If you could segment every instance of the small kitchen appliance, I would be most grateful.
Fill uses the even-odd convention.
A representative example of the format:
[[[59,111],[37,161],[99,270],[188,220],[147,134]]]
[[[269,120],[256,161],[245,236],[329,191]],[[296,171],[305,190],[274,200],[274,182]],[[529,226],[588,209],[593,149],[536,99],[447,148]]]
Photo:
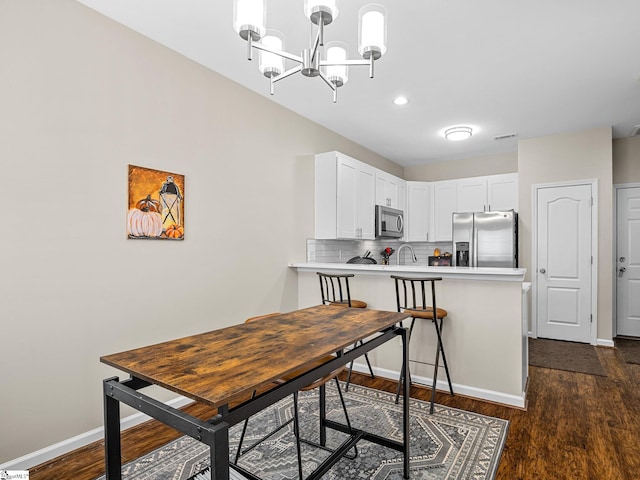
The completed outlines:
[[[404,225],[403,212],[404,211],[381,205],[376,205],[375,212],[376,238],[402,238],[404,234]]]

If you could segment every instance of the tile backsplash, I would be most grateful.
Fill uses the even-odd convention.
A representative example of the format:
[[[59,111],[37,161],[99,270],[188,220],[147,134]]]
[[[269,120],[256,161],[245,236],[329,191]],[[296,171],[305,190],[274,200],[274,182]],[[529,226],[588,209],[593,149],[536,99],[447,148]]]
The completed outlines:
[[[394,240],[325,240],[307,239],[307,262],[330,263],[345,263],[351,258],[364,255],[367,250],[371,250],[371,255],[379,264],[382,258],[380,252],[387,247],[393,248],[395,252],[390,258],[390,263],[395,265],[398,260],[396,252],[401,245],[408,243],[414,249],[417,259],[416,265],[428,265],[428,256],[433,255],[434,248],[439,248],[442,253],[452,252],[452,242],[405,242]],[[408,249],[404,249],[401,253],[400,265],[413,265]]]

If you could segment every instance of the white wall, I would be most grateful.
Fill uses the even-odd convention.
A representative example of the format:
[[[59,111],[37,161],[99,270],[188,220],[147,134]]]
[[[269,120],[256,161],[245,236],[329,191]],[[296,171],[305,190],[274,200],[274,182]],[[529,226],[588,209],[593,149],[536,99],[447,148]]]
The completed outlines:
[[[617,139],[613,141],[613,184],[636,183],[640,182],[640,136]]]
[[[469,158],[451,161],[430,163],[404,168],[405,179],[415,181],[436,181],[470,177],[500,174],[511,173],[516,173],[518,168],[518,158],[516,152]]]
[[[612,218],[613,207],[612,194],[612,132],[609,126],[586,131],[554,135],[544,137],[520,140],[518,146],[519,202],[519,250],[520,266],[528,269],[527,278],[532,278],[535,266],[531,265],[533,224],[532,211],[532,188],[537,184],[564,182],[598,179],[598,328],[598,339],[612,340],[612,252],[613,225]]]
[[[389,171],[402,172],[400,167],[72,1],[4,0],[0,3],[0,115],[1,207],[6,231],[0,238],[0,302],[2,306],[0,364],[0,464],[102,425],[101,379],[122,373],[98,363],[102,355],[233,324],[255,314],[294,309],[297,303],[297,282],[287,263],[305,260],[305,240],[313,235],[313,154],[335,149]],[[127,164],[131,164],[186,174],[185,240],[181,242],[126,240]]]

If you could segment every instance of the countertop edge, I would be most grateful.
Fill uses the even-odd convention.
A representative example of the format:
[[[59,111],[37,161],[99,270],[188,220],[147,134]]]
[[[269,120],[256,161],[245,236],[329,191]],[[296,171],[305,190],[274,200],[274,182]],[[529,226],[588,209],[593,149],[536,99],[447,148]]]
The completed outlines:
[[[473,279],[471,280],[492,281],[524,282],[526,268],[498,268],[476,267],[438,267],[403,265],[372,265],[337,263],[291,263],[287,266],[305,272],[328,271],[338,271],[342,273],[350,273],[364,275],[388,275],[392,274],[413,275],[423,274],[436,275],[444,278]]]

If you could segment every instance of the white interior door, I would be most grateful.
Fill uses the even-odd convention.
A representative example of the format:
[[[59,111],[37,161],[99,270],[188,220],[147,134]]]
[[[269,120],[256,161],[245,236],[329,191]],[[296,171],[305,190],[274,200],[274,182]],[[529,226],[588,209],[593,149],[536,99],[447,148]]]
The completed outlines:
[[[640,186],[631,188],[618,188],[617,193],[617,275],[616,279],[617,305],[617,335],[640,336]]]
[[[537,264],[535,274],[537,285],[537,324],[539,337],[588,343],[591,341],[592,235],[592,186],[588,184],[541,188],[537,189]]]

